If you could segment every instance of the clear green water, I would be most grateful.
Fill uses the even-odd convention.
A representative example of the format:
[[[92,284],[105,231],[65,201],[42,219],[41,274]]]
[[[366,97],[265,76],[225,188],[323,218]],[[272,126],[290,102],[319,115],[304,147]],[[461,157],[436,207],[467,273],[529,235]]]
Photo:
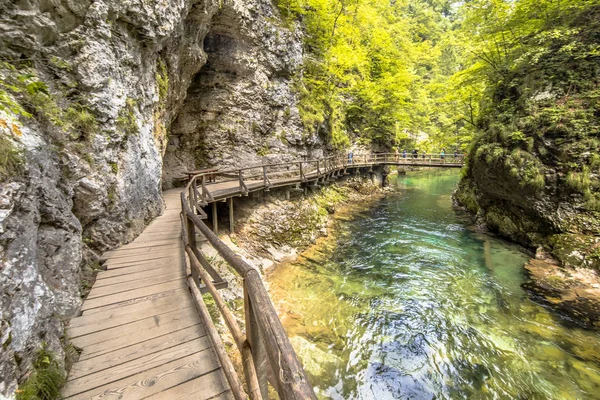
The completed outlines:
[[[335,236],[306,252],[297,261],[278,267],[269,277],[272,295],[292,342],[321,398],[344,399],[489,399],[600,399],[600,334],[563,325],[551,312],[531,301],[520,286],[525,278],[522,266],[529,256],[516,246],[486,236],[472,233],[451,207],[451,194],[458,180],[457,171],[418,172],[391,182],[401,190],[351,220],[341,222]]]

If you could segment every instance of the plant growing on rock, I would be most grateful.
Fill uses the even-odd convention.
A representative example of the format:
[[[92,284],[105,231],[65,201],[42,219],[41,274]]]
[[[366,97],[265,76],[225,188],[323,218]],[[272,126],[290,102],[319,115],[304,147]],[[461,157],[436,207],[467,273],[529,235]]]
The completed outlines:
[[[98,128],[98,123],[95,116],[86,108],[81,106],[74,106],[76,105],[68,107],[63,117],[66,119],[71,131],[70,137],[74,140],[82,139],[87,140],[91,139],[97,130]]]
[[[155,77],[157,84],[159,92],[159,98],[161,102],[165,100],[168,94],[169,86],[169,82],[168,71],[165,63],[162,58],[159,58],[157,64],[157,68]]]
[[[48,349],[48,343],[42,343],[42,347],[38,351],[29,376],[21,386],[17,392],[17,400],[54,400],[60,398],[60,390],[62,386],[66,381],[66,375],[63,369],[56,359],[54,353]]]
[[[23,154],[14,144],[10,139],[1,134],[0,135],[0,182],[4,182],[10,178],[14,178],[22,174],[24,170]]]
[[[116,121],[117,128],[123,132],[129,135],[134,135],[139,132],[139,128],[137,119],[135,115],[135,109],[137,106],[137,102],[131,98],[127,98],[125,106],[120,110]]]

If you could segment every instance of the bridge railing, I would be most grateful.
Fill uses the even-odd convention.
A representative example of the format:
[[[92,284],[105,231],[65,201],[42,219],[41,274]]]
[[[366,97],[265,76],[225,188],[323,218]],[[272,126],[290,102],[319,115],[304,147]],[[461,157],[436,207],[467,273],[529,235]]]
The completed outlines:
[[[187,282],[201,317],[204,321],[235,399],[268,399],[268,381],[276,391],[281,399],[316,399],[314,392],[294,351],[265,288],[258,272],[244,261],[223,243],[203,222],[190,205],[193,201],[189,196],[192,180],[185,191],[181,193],[181,206],[182,237],[187,257]],[[218,290],[210,272],[214,270],[210,263],[197,247],[196,238],[198,233],[202,234],[243,280],[244,298],[245,332],[240,327]],[[234,340],[242,360],[246,390],[237,374],[214,325],[199,288],[201,282],[213,298]]]
[[[206,215],[202,207],[215,200],[207,186],[216,187],[233,187],[236,193],[246,194],[254,188],[268,189],[273,186],[299,183],[348,172],[348,168],[392,164],[409,164],[419,165],[453,163],[462,163],[462,156],[457,159],[452,155],[426,154],[424,158],[413,158],[411,154],[381,153],[334,156],[318,159],[265,164],[221,171],[213,171],[193,176],[181,195],[181,207],[182,237],[187,258],[187,282],[201,316],[206,323],[208,331],[235,399],[267,399],[269,382],[282,399],[317,399],[274,308],[258,272],[227,247],[203,221]],[[214,268],[197,247],[196,236],[201,233],[243,280],[244,298],[245,332],[240,327],[218,290],[223,285]],[[245,390],[226,352],[220,337],[213,324],[200,290],[201,285],[213,298],[241,355],[244,373]]]
[[[280,185],[286,185],[293,181],[303,182],[319,178],[324,175],[338,172],[354,166],[391,164],[402,165],[416,165],[420,166],[437,165],[459,166],[463,164],[464,155],[445,154],[422,154],[418,155],[389,153],[380,153],[378,154],[362,154],[326,157],[321,159],[301,160],[278,163],[267,163],[258,165],[201,174],[192,178],[193,183],[189,188],[189,199],[194,200],[190,205],[191,208],[205,205],[215,200],[207,185],[216,183],[225,185],[213,186],[214,190],[224,187],[237,188],[238,193],[245,195],[254,188],[267,189]]]

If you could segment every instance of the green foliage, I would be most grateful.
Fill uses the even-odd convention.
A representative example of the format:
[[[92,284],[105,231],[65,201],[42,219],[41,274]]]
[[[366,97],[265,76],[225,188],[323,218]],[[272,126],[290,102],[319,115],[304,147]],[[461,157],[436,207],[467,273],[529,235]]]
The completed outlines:
[[[137,106],[137,102],[131,98],[127,98],[125,106],[120,110],[118,116],[116,120],[116,124],[118,128],[123,132],[129,135],[135,135],[139,132],[139,128],[137,119],[135,115],[135,109]]]
[[[267,146],[263,146],[263,147],[257,150],[256,154],[260,157],[264,157],[268,155],[269,153],[269,149]]]
[[[590,183],[589,172],[585,166],[582,172],[569,171],[565,179],[565,182],[569,188],[570,188],[574,191],[582,193],[589,189]]]
[[[95,116],[85,107],[77,106],[71,106],[64,112],[64,119],[66,124],[70,127],[71,133],[71,138],[75,140],[82,138],[88,140],[95,134],[98,128],[98,123]]]
[[[349,188],[335,185],[333,185],[324,188],[316,194],[313,199],[316,204],[318,208],[318,213],[323,216],[334,213],[338,205],[348,199],[348,189]]]
[[[17,400],[54,400],[60,398],[60,389],[66,381],[66,375],[59,363],[56,361],[55,356],[48,348],[47,344],[43,343],[41,348],[38,352],[35,360],[33,363],[33,369],[26,381],[22,384],[17,392]]]
[[[55,96],[51,94],[48,85],[37,77],[33,70],[26,68],[18,71],[14,66],[4,63],[0,63],[0,110],[6,110],[28,118],[34,116],[40,120],[44,120],[68,133],[71,139],[76,140],[82,138],[86,140],[90,139],[97,129],[98,125],[96,118],[86,107],[78,103],[69,104],[66,110],[58,104]],[[53,58],[50,63],[63,69],[68,69],[67,64],[59,59]],[[19,97],[19,101],[14,99]]]
[[[418,141],[422,147],[429,149],[464,147],[472,136],[481,86],[465,77],[453,76],[459,71],[463,59],[461,45],[453,32],[455,28],[450,7],[438,7],[437,3],[421,0],[391,2],[382,0],[278,0],[279,10],[290,27],[297,21],[303,24],[306,31],[305,50],[308,55],[304,60],[303,70],[296,80],[296,89],[300,96],[299,107],[300,115],[306,130],[311,133],[326,134],[334,147],[343,148],[353,140],[365,143],[374,142],[389,148],[393,146],[412,146]]]
[[[8,138],[0,134],[0,182],[4,182],[10,178],[14,178],[20,176],[23,172],[23,156],[21,151],[15,147],[14,143]]]
[[[74,69],[73,68],[69,63],[62,59],[55,56],[50,57],[50,64],[56,67],[56,68],[70,72]]]
[[[210,315],[213,322],[218,323],[219,323],[221,319],[221,315],[217,305],[214,299],[210,293],[204,293],[202,296],[205,304],[208,310]]]
[[[31,117],[31,114],[24,109],[22,105],[17,102],[11,94],[12,93],[17,94],[22,92],[23,88],[20,84],[22,81],[22,76],[13,65],[6,62],[0,62],[0,111],[8,111],[17,115],[21,115],[25,117]]]
[[[545,180],[541,163],[538,159],[529,153],[520,149],[516,149],[507,156],[505,162],[506,167],[510,170],[511,175],[517,180],[522,187],[528,187],[536,191],[543,189],[545,184]]]
[[[165,100],[168,94],[169,86],[169,80],[168,71],[165,63],[162,58],[159,58],[157,64],[157,68],[155,76],[159,91],[159,97],[161,101]]]
[[[112,172],[112,173],[117,174],[119,170],[118,164],[115,162],[110,162],[109,165]]]

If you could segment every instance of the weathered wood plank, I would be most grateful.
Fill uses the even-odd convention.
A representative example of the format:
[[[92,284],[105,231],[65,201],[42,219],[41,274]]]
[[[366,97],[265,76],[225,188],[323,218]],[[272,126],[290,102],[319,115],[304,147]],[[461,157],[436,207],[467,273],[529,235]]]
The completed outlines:
[[[113,341],[119,338],[118,334],[123,334],[124,331],[131,333],[139,332],[140,337],[144,337],[144,335],[151,335],[152,331],[166,325],[173,324],[177,324],[189,319],[197,321],[198,317],[193,307],[187,307],[182,309],[179,309],[162,314],[156,314],[144,319],[127,324],[127,326],[118,326],[97,331],[71,338],[72,343],[76,346],[86,348],[93,344],[99,344],[108,341]],[[131,343],[139,342],[138,340]]]
[[[192,326],[175,331],[149,340],[134,344],[125,348],[86,358],[81,358],[71,368],[68,379],[71,380],[107,369],[120,364],[141,358],[142,357],[177,345],[188,341],[194,338],[199,338],[207,336],[205,330],[201,324],[197,324]]]
[[[105,277],[97,278],[94,284],[94,288],[117,284],[121,283],[162,276],[164,280],[172,276],[179,276],[182,280],[184,272],[181,268],[169,268],[165,267],[165,269],[159,268],[131,273],[109,277]]]
[[[127,348],[132,345],[177,331],[200,323],[200,320],[196,315],[195,318],[182,318],[174,321],[174,323],[166,324],[162,324],[152,329],[137,332],[129,331],[122,332],[117,336],[100,342],[87,345],[84,349],[82,355],[84,359],[108,353],[120,349]]]
[[[96,279],[99,280],[106,278],[119,276],[123,276],[127,274],[136,273],[158,269],[164,269],[167,271],[174,270],[173,265],[173,260],[170,258],[165,258],[161,260],[155,260],[151,262],[143,261],[139,263],[132,263],[128,265],[117,266],[113,266],[110,268],[99,272]]]
[[[144,240],[137,240],[127,245],[125,245],[113,251],[117,252],[147,247],[150,245],[155,246],[162,246],[172,244],[179,244],[181,240],[180,238],[166,238],[159,236],[153,238],[147,237],[145,236],[140,238]]]
[[[182,270],[178,273],[163,275],[156,277],[150,277],[106,286],[94,287],[89,293],[87,298],[90,299],[124,292],[168,282],[175,280],[181,280]]]
[[[125,314],[122,309],[110,310],[108,316],[93,314],[76,318],[69,323],[68,330],[69,337],[73,338],[87,334],[137,321],[154,316],[184,308],[189,307],[193,305],[191,299],[185,297],[186,293],[181,293],[176,296],[171,296],[152,302],[136,304],[135,312],[127,311]]]
[[[202,351],[176,360],[144,372],[83,392],[72,390],[67,386],[63,394],[66,399],[122,399],[135,400],[145,398],[211,372],[220,369],[219,365],[209,351]]]
[[[138,298],[133,299],[118,303],[111,304],[107,304],[103,306],[82,311],[82,317],[91,316],[92,314],[108,312],[112,311],[125,309],[130,306],[142,304],[149,301],[153,301],[157,299],[174,295],[174,293],[179,293],[183,292],[187,293],[186,288],[180,288],[158,293]]]
[[[122,254],[113,256],[106,260],[108,265],[108,262],[124,263],[132,261],[136,262],[146,260],[152,260],[165,257],[174,257],[181,253],[182,246],[176,246],[178,247],[164,249],[160,249],[156,251],[149,251],[145,250],[132,254]]]
[[[169,240],[168,242],[160,241],[151,241],[143,244],[142,246],[129,248],[122,248],[112,251],[103,253],[104,258],[113,260],[114,259],[118,259],[124,257],[128,257],[140,254],[152,253],[156,252],[175,251],[181,247],[181,243],[174,241]]]
[[[69,390],[65,395],[84,392],[131,376],[168,363],[195,353],[207,350],[210,346],[210,341],[207,336],[202,338],[195,338],[191,340],[166,349],[160,350],[137,359],[126,362],[112,367],[106,370],[69,380]]]
[[[223,387],[227,386],[221,368],[197,379],[191,380],[149,397],[146,399],[153,400],[172,400],[195,399],[206,399],[225,398],[224,395],[229,395],[230,400],[234,398],[230,390],[223,391]]]
[[[85,311],[96,308],[100,308],[104,306],[126,302],[126,301],[141,298],[160,293],[183,288],[185,287],[185,283],[180,280],[171,281],[129,291],[87,300],[83,304],[81,309]]]
[[[145,260],[147,259],[127,260],[123,260],[109,259],[105,262],[104,266],[107,270],[121,268],[128,268],[142,264],[147,265],[149,269],[156,264],[166,264],[169,260],[173,260],[174,256],[173,255],[165,254],[155,259]]]

